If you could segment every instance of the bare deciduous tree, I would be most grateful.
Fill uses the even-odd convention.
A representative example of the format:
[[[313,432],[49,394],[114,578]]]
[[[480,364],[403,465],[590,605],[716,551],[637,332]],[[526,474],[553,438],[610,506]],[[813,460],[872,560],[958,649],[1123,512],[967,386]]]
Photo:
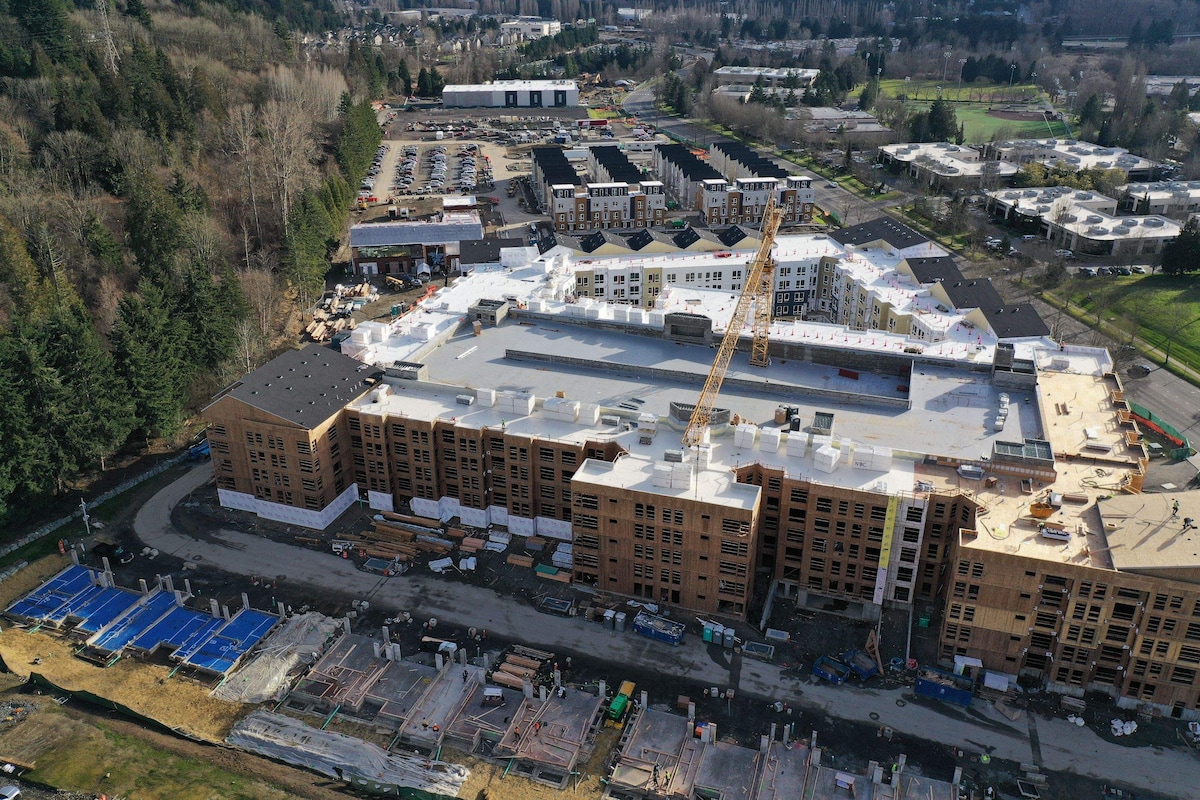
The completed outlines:
[[[312,121],[302,106],[273,100],[265,105],[260,120],[265,150],[264,155],[265,167],[275,194],[282,228],[287,230],[293,200],[300,192],[311,175],[311,166],[315,160],[316,150],[312,135]]]

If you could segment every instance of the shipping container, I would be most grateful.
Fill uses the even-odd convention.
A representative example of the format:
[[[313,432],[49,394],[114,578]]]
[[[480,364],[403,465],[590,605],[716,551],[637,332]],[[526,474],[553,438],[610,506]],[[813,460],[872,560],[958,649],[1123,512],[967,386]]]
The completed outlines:
[[[674,645],[680,644],[684,638],[685,627],[682,623],[676,622],[643,611],[638,613],[633,622],[633,631],[643,636]]]

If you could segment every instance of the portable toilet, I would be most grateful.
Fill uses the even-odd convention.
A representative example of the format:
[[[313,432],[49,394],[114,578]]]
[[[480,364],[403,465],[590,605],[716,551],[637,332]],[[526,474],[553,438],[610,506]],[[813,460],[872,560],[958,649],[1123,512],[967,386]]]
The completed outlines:
[[[723,644],[725,648],[733,648],[735,641],[734,629],[730,627],[726,627],[723,632]]]
[[[713,628],[712,623],[708,622],[703,623],[702,638],[703,642],[711,643],[713,639]]]
[[[615,623],[615,611],[612,609],[607,609],[604,613],[604,626],[609,629],[614,629]]]
[[[624,632],[626,628],[627,613],[622,611],[615,614],[615,630],[619,632]]]
[[[723,636],[724,626],[713,622],[711,637],[711,642],[720,646],[723,641]]]

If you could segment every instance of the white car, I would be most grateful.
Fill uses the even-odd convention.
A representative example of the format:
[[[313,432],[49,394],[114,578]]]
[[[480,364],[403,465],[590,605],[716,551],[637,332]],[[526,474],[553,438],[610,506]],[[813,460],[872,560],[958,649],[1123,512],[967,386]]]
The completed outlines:
[[[21,798],[22,794],[20,787],[11,784],[0,787],[0,800],[18,800]]]

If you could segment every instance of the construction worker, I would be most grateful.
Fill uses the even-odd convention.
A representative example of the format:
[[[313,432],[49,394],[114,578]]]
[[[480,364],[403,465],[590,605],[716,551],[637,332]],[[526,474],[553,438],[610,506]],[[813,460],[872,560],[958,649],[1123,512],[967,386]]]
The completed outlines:
[[[1179,507],[1179,500],[1175,499],[1172,504],[1172,508],[1171,517],[1173,518],[1178,515]]]

